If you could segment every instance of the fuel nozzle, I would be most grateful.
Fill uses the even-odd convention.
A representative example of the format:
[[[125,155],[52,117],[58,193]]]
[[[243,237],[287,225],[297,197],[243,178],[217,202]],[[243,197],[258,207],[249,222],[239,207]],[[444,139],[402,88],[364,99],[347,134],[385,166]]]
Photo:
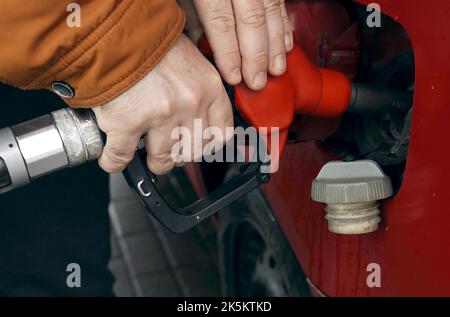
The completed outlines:
[[[101,155],[103,147],[103,141],[94,117],[90,110],[61,109],[52,113],[9,128],[0,129],[0,193],[9,191],[25,185],[37,178],[68,167],[78,166],[88,161],[96,159]]]

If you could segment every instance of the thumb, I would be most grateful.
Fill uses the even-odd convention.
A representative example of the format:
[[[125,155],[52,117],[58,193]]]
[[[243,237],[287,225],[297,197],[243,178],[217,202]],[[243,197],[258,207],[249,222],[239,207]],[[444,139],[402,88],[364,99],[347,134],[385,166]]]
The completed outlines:
[[[109,173],[115,173],[123,171],[131,160],[132,160],[137,149],[138,143],[140,138],[138,135],[134,135],[123,133],[118,135],[112,134],[107,135],[107,140],[102,155],[99,160],[99,164],[102,169]]]

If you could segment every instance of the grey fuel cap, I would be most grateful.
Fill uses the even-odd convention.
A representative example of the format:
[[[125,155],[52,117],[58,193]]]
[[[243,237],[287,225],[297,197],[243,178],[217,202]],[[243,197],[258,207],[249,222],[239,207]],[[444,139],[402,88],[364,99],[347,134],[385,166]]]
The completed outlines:
[[[381,220],[379,216],[378,201],[393,196],[393,191],[390,178],[386,175],[376,162],[369,160],[361,160],[350,162],[336,161],[326,164],[322,169],[312,185],[311,196],[314,201],[326,203],[327,218],[330,231],[342,234],[359,234],[373,232],[378,228],[378,224]]]

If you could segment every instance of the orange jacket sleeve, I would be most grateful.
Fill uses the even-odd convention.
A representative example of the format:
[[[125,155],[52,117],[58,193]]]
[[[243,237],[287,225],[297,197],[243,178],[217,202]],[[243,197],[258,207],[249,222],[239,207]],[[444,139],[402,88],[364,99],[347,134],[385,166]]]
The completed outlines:
[[[182,31],[185,20],[183,11],[178,7],[175,0],[79,0],[75,1],[47,0],[32,1],[0,0],[0,81],[26,89],[51,88],[53,82],[63,82],[72,87],[75,94],[72,98],[64,100],[72,107],[90,107],[104,103],[120,94],[149,72],[170,47]],[[68,27],[67,18],[75,12],[67,11],[67,6],[72,2],[76,2],[79,6],[80,27]]]

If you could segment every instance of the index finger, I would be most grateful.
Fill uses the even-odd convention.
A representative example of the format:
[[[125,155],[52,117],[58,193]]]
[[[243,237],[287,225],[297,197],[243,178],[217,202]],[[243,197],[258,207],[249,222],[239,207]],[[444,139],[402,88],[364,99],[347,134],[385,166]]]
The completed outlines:
[[[238,84],[242,80],[241,69],[241,59],[238,41],[236,34],[235,21],[231,0],[195,0],[194,3],[196,7],[210,44],[214,52],[216,65],[224,80],[232,85]]]
[[[236,24],[239,41],[240,50],[242,57],[242,68],[243,76],[248,87],[254,90],[259,90],[264,88],[267,82],[267,77],[269,53],[269,42],[267,29],[265,8],[262,0],[233,0],[233,6],[236,17]]]

